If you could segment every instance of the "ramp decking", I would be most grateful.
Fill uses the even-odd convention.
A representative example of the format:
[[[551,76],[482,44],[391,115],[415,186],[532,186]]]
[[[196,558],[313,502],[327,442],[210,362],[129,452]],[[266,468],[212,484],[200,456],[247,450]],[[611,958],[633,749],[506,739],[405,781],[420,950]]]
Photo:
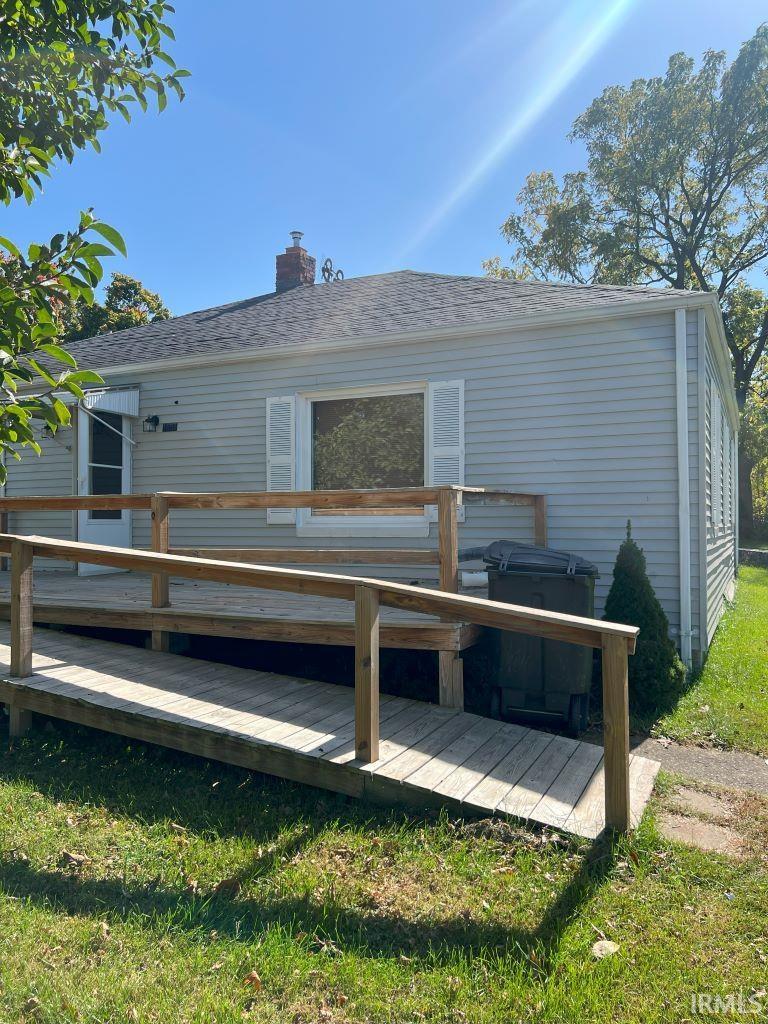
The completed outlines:
[[[412,700],[381,695],[381,741],[379,758],[369,765],[355,759],[354,691],[350,688],[239,668],[39,629],[34,631],[32,675],[23,679],[10,678],[9,626],[0,622],[0,699],[18,711],[33,711],[355,796],[425,806],[445,805],[452,811],[495,813],[543,823],[581,836],[594,837],[604,828],[604,774],[601,748],[587,743]],[[659,764],[631,754],[630,775],[632,817],[636,823],[648,801]]]

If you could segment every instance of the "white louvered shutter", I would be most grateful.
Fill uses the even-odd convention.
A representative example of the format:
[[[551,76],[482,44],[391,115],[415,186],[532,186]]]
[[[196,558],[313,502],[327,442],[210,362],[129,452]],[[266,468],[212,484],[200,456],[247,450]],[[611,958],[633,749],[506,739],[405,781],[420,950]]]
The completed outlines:
[[[266,437],[267,491],[280,491],[295,490],[295,399],[293,395],[268,398],[266,402]],[[271,524],[291,524],[296,522],[296,509],[271,509],[267,509],[267,522]]]
[[[432,486],[464,483],[464,380],[440,382],[429,382],[427,394],[428,429],[429,444],[428,449],[427,484]],[[431,516],[435,514],[435,510],[430,510]],[[463,508],[459,516],[463,519]]]

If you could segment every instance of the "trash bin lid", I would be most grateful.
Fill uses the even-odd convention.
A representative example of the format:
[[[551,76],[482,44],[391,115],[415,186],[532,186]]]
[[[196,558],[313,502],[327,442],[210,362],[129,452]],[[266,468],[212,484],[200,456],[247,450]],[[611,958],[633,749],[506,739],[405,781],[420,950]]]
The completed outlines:
[[[514,572],[538,574],[592,576],[597,577],[600,573],[594,564],[577,555],[548,548],[529,545],[507,540],[499,540],[491,543],[486,549],[483,558],[488,568],[503,572]]]

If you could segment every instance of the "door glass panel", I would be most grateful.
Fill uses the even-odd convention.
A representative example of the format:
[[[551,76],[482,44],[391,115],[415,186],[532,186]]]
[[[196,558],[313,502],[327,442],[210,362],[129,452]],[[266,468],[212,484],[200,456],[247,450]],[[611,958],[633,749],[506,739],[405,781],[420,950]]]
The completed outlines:
[[[94,495],[105,494],[121,494],[123,489],[123,437],[114,431],[122,432],[123,420],[119,414],[101,412],[89,418],[90,442],[89,485],[89,493]],[[122,510],[117,510],[91,510],[88,517],[93,520],[121,520]]]
[[[90,462],[96,464],[117,467],[122,467],[123,451],[123,442],[121,437],[115,430],[122,432],[122,418],[119,414],[107,413],[97,413],[98,418],[90,418],[91,428],[91,451]]]

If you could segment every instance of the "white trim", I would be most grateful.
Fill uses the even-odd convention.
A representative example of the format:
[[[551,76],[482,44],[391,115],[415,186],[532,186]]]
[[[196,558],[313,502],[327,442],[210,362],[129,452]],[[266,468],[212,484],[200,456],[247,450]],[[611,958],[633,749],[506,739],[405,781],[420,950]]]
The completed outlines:
[[[675,353],[677,445],[678,495],[680,630],[681,658],[689,669],[692,663],[691,616],[691,557],[688,416],[687,328],[687,310],[678,307],[675,311]]]
[[[698,422],[698,452],[699,538],[699,585],[700,647],[703,656],[709,648],[708,619],[708,546],[707,515],[706,462],[706,405],[708,398],[706,384],[707,380],[706,361],[706,319],[704,307],[697,310],[697,368],[698,402],[697,418]]]
[[[296,449],[296,478],[300,490],[311,490],[312,442],[311,405],[315,401],[409,394],[422,394],[424,398],[425,442],[426,447],[427,395],[427,381],[415,381],[377,385],[305,390],[296,393],[298,434]],[[410,516],[312,516],[312,509],[298,509],[296,520],[297,536],[334,537],[427,537],[429,533],[429,521],[426,514]],[[428,454],[425,446],[425,475]]]

